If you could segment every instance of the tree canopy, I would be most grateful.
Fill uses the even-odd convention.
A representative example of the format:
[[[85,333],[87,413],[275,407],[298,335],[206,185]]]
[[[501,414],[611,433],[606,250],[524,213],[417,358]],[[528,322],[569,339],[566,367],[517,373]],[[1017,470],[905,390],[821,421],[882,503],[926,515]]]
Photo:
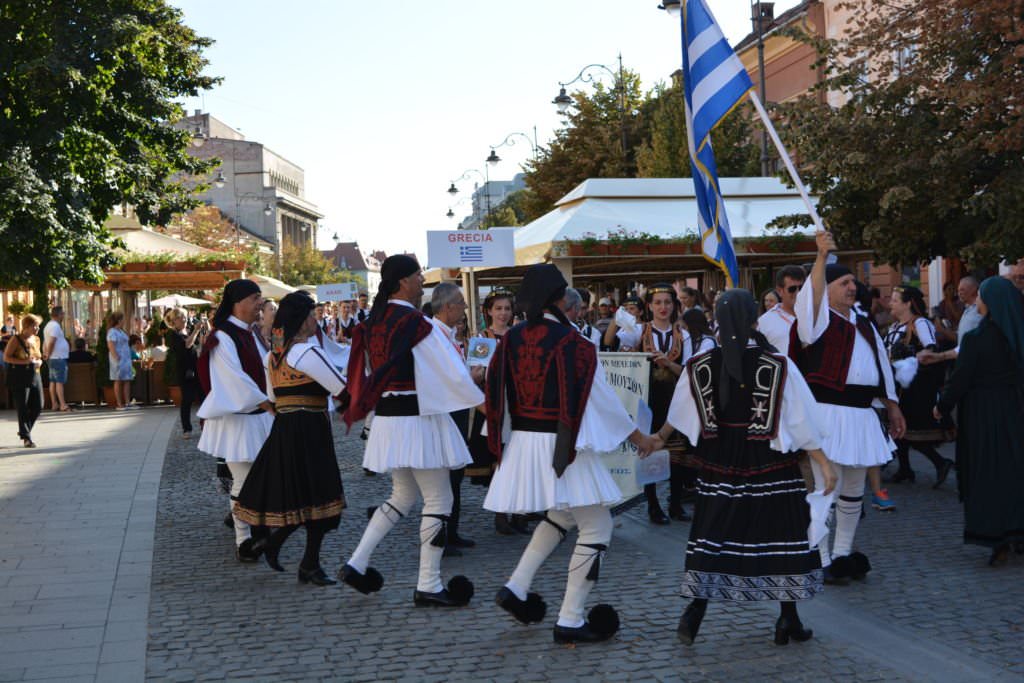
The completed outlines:
[[[309,285],[330,284],[342,282],[356,282],[365,287],[365,282],[348,270],[338,268],[319,251],[308,245],[303,246],[287,245],[282,249],[280,279],[291,285]]]
[[[848,39],[816,42],[827,79],[818,88],[828,91],[835,106],[819,102],[815,93],[779,108],[786,125],[785,137],[799,159],[801,173],[820,197],[820,212],[842,246],[863,246],[873,249],[882,261],[915,263],[937,256],[959,254],[975,265],[990,265],[1005,257],[1012,262],[1024,254],[1024,5],[1020,0],[875,0],[847,4],[860,9],[848,28]]]
[[[177,100],[213,86],[218,79],[203,75],[203,49],[212,44],[181,22],[181,12],[160,0],[7,0],[0,5],[0,237],[6,247],[0,253],[0,285],[31,287],[45,306],[47,286],[65,287],[71,279],[101,282],[103,268],[113,263],[112,239],[102,224],[116,204],[132,204],[143,223],[165,223],[172,215],[196,204],[189,188],[171,179],[177,172],[201,176],[212,164],[187,155],[188,132],[171,127],[184,113]]]

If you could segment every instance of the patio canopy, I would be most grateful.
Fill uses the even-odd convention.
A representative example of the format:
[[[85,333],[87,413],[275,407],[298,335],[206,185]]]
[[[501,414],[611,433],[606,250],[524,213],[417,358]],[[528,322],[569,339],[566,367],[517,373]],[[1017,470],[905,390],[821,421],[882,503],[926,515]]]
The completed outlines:
[[[153,300],[149,302],[151,306],[174,307],[212,305],[211,301],[206,300],[179,294],[172,294]]]

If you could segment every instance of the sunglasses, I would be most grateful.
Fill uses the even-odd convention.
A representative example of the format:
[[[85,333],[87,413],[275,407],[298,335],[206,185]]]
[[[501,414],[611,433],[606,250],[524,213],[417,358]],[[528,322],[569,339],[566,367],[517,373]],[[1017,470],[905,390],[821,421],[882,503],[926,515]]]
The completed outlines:
[[[786,291],[791,294],[794,294],[798,292],[802,285],[793,285],[786,288]]]

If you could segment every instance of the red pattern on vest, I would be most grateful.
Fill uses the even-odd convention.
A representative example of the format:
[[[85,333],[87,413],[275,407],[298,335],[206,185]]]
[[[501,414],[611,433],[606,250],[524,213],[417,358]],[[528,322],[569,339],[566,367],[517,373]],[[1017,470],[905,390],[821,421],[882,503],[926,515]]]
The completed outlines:
[[[523,323],[512,328],[500,341],[488,371],[487,393],[488,445],[500,463],[502,423],[506,406],[513,419],[520,418],[548,423],[553,433],[559,424],[568,429],[573,443],[577,437],[595,373],[598,369],[596,347],[579,334],[576,329],[546,319],[538,322]],[[576,456],[573,450],[569,462]]]
[[[879,362],[877,347],[874,337],[874,329],[868,319],[857,315],[855,324],[845,319],[834,311],[829,310],[829,323],[824,333],[812,344],[804,347],[798,336],[797,323],[793,324],[790,334],[789,356],[798,366],[810,386],[818,385],[835,391],[843,391],[846,387],[847,378],[854,351],[856,335],[861,334],[868,343],[877,363]],[[884,394],[884,378],[879,370],[879,384]]]
[[[420,311],[412,307],[396,304],[388,304],[384,314],[378,319],[360,324],[354,330],[348,369],[348,392],[351,398],[348,408],[345,412],[345,421],[349,426],[373,410],[383,393],[390,391],[415,391],[415,373],[412,348],[432,332],[433,326]]]

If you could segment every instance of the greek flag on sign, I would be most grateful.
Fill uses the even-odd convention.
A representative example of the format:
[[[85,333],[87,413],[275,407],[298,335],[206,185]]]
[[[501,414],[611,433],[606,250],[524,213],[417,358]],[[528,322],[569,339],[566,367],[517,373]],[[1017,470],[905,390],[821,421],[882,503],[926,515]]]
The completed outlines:
[[[483,246],[470,246],[460,246],[459,250],[460,262],[467,263],[483,262]]]
[[[711,131],[740,101],[753,86],[745,69],[727,42],[704,0],[684,0],[682,16],[682,46],[686,125],[695,192],[699,213],[698,220],[702,238],[702,251],[705,258],[719,267],[725,273],[728,288],[737,286],[739,278],[737,261],[720,188],[710,135]]]

